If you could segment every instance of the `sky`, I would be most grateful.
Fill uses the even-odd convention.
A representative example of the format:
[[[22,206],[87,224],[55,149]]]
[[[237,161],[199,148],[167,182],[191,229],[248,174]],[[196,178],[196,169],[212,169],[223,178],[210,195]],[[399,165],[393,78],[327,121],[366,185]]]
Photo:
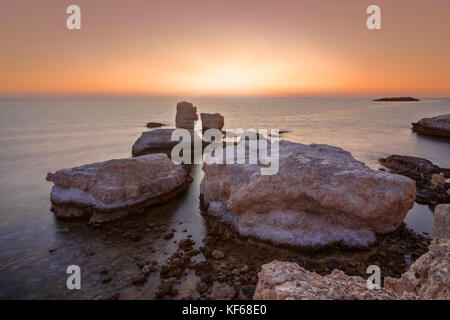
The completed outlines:
[[[408,95],[422,97],[450,97],[450,1],[446,0],[304,0],[130,0],[126,1],[106,0],[7,0],[0,1],[0,96],[53,95],[197,95],[245,96],[258,95],[334,96],[341,95]],[[66,9],[71,3],[81,7],[81,30],[68,30],[66,26]],[[371,3],[381,7],[381,30],[368,30],[366,26],[366,9]]]

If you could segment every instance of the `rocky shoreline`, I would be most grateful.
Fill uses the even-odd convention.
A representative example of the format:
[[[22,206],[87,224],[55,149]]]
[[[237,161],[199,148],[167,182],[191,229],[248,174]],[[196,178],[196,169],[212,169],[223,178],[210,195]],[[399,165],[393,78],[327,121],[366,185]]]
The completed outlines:
[[[441,115],[436,117],[430,118],[424,118],[420,120],[416,123],[412,123],[412,130],[419,133],[427,135],[439,136],[444,137],[450,137],[450,114]]]

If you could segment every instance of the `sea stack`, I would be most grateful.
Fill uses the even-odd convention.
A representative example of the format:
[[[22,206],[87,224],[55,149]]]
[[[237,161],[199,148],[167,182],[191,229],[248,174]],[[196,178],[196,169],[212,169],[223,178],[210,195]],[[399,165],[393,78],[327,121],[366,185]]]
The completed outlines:
[[[354,159],[351,154],[338,147],[316,144],[306,145],[282,140],[279,145],[279,171],[273,175],[261,175],[260,164],[246,164],[203,164],[204,177],[201,183],[203,212],[205,216],[219,223],[227,225],[240,235],[280,245],[318,249],[338,244],[348,247],[366,247],[376,242],[376,234],[384,234],[394,231],[401,224],[409,209],[413,206],[415,198],[415,182],[407,177],[370,169],[361,162]],[[233,152],[230,146],[224,152]]]
[[[201,113],[202,129],[203,134],[206,130],[211,129],[217,129],[221,131],[223,129],[224,125],[224,118],[221,114],[217,113],[213,114],[205,113]]]
[[[192,180],[184,166],[173,164],[166,154],[159,153],[133,158],[117,159],[85,165],[68,169],[63,169],[47,175],[46,180],[54,183],[51,193],[52,210],[58,218],[71,219],[88,218],[91,223],[101,223],[125,217],[131,214],[143,212],[147,207],[164,203],[174,198],[184,191]]]
[[[435,117],[429,118],[424,118],[420,120],[416,123],[412,123],[412,130],[419,133],[438,136],[446,137],[450,137],[450,114],[446,114]]]
[[[190,130],[193,130],[195,126],[195,121],[198,121],[197,108],[193,106],[193,104],[188,102],[182,101],[177,104],[176,123],[176,127],[178,128],[182,128]]]

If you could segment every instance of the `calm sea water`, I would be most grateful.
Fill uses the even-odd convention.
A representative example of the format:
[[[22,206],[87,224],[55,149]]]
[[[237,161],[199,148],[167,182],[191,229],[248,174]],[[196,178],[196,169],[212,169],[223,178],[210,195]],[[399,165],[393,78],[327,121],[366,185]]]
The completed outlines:
[[[181,98],[99,98],[43,99],[0,99],[0,298],[14,298],[65,297],[50,293],[54,280],[63,285],[65,278],[65,267],[73,260],[80,257],[87,246],[104,245],[89,228],[86,237],[77,237],[75,242],[71,233],[61,232],[68,224],[57,222],[50,211],[49,193],[52,185],[44,180],[47,172],[92,162],[131,156],[131,146],[145,129],[145,123],[149,121],[163,122],[170,126],[174,125],[176,103]],[[219,112],[225,116],[225,128],[277,128],[288,131],[282,138],[303,143],[323,143],[339,146],[351,152],[353,156],[375,169],[380,167],[377,159],[392,154],[411,155],[425,158],[442,167],[450,167],[450,143],[442,139],[417,135],[410,130],[410,123],[425,117],[430,117],[450,112],[450,99],[425,99],[419,102],[372,102],[368,99],[282,98],[187,98],[199,108],[199,112]],[[153,209],[146,215],[133,218],[138,225],[153,215],[163,219],[184,220],[197,241],[202,241],[205,229],[198,205],[198,186],[203,172],[197,167],[194,171],[195,180],[185,196],[173,203]],[[433,213],[428,207],[416,204],[406,218],[407,224],[419,232],[432,233]],[[49,258],[49,249],[70,245],[73,249],[65,252],[64,259]],[[77,224],[81,230],[86,230],[84,224]]]

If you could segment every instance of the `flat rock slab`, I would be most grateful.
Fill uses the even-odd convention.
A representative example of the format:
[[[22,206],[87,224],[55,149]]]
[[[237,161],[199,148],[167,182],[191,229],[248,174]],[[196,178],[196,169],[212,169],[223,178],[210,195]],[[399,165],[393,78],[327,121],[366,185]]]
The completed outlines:
[[[132,158],[118,159],[89,164],[69,169],[63,169],[47,175],[46,180],[54,183],[51,193],[52,210],[58,218],[72,219],[81,218],[89,218],[91,223],[99,223],[121,218],[133,213],[139,213],[149,206],[164,203],[174,198],[184,190],[192,180],[187,171],[183,166],[173,164],[166,154],[153,154]]]
[[[274,175],[260,175],[260,164],[203,164],[205,174],[201,186],[203,209],[205,216],[229,226],[242,236],[249,237],[279,245],[313,248],[321,248],[337,244],[349,247],[367,247],[376,241],[376,234],[384,234],[394,231],[402,222],[409,209],[413,206],[415,198],[415,182],[409,178],[385,172],[372,170],[340,148],[327,145],[305,145],[281,140],[280,146],[279,172]]]
[[[420,120],[416,123],[412,123],[412,130],[419,133],[433,135],[446,137],[450,137],[450,114],[446,114],[435,117],[429,118],[424,118]]]
[[[148,154],[159,153],[165,153],[170,157],[171,152],[173,147],[179,142],[177,141],[171,141],[172,132],[176,129],[156,129],[151,131],[143,132],[142,134],[132,146],[132,154],[134,157]]]

